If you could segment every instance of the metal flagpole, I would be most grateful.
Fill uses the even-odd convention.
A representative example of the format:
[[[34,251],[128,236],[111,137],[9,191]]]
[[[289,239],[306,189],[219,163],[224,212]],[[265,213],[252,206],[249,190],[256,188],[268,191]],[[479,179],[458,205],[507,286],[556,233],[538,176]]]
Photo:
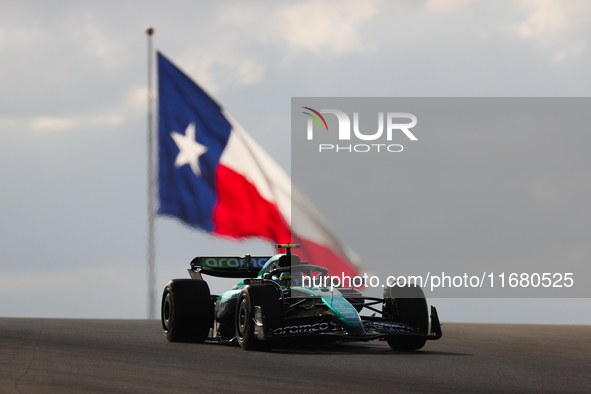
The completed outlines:
[[[152,37],[154,30],[151,26],[145,30],[148,37],[148,117],[147,121],[148,163],[148,229],[147,252],[148,306],[148,311],[147,315],[148,319],[155,319],[155,284],[156,280],[155,276],[155,248],[154,244],[155,222],[154,194],[155,190],[153,155],[153,89],[152,85],[153,77],[153,58]]]

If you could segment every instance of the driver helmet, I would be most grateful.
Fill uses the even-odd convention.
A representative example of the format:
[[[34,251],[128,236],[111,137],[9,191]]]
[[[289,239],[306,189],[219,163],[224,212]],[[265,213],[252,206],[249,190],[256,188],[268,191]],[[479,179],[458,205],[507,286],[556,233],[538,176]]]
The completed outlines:
[[[291,272],[282,272],[280,276],[280,281],[286,284],[288,284],[292,286],[301,286],[302,284],[302,274],[298,272],[298,273],[291,274]]]

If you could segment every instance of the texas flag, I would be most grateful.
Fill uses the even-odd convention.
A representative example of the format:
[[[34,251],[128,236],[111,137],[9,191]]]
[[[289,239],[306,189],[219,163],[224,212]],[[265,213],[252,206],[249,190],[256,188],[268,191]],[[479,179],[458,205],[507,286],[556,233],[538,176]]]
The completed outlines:
[[[235,239],[248,238],[263,238],[276,243],[299,243],[302,249],[295,251],[304,260],[328,268],[331,275],[358,275],[358,270],[355,255],[340,244],[309,200],[293,186],[288,175],[219,104],[210,97],[196,84],[159,52],[158,57],[159,121],[158,134],[159,160],[159,214],[178,218],[190,226],[204,230],[218,236]],[[292,228],[292,214],[297,216],[297,228]]]

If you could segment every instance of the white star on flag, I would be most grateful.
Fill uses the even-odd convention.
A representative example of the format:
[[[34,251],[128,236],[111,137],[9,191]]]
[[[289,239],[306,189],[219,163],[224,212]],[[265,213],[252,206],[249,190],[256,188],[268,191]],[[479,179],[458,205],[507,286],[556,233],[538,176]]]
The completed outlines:
[[[175,167],[178,168],[188,163],[197,177],[201,176],[201,171],[199,165],[199,157],[207,151],[207,147],[197,142],[195,138],[195,125],[192,121],[187,127],[184,135],[173,131],[170,134],[179,149],[179,153],[176,158],[175,163]]]

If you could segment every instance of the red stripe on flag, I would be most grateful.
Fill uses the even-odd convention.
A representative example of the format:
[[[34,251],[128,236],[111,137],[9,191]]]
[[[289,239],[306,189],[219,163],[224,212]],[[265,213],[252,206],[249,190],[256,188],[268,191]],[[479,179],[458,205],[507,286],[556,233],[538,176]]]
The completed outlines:
[[[352,278],[360,273],[345,259],[327,247],[299,237],[294,234],[291,242],[300,244],[300,249],[294,249],[293,252],[299,255],[302,261],[307,261],[311,264],[321,266],[327,268],[329,271],[329,275],[342,277],[340,276],[344,275]]]
[[[226,166],[219,164],[216,171],[216,193],[218,199],[213,214],[214,234],[232,238],[253,237],[264,238],[279,243],[289,243],[291,238],[290,230],[274,204],[262,198],[254,186],[244,177]]]
[[[292,235],[288,226],[274,204],[262,198],[254,186],[242,175],[221,164],[217,166],[216,179],[216,192],[218,200],[213,212],[214,234],[234,239],[251,237],[264,238],[277,243],[296,243],[302,246],[298,249],[293,249],[292,252],[300,256],[301,260],[327,268],[330,275],[341,277],[343,275],[351,277],[358,275],[357,270],[344,258],[327,247],[296,235]]]

